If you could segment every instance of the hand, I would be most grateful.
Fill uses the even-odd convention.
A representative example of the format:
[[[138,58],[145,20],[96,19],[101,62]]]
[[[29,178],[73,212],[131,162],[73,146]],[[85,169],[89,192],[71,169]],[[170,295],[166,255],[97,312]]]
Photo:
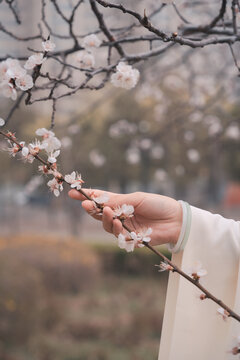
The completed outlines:
[[[125,231],[120,220],[118,219],[114,219],[113,209],[124,204],[130,205],[134,205],[134,216],[126,220],[125,223],[132,231],[139,231],[145,228],[151,227],[153,231],[151,237],[151,245],[159,245],[167,243],[176,243],[179,236],[182,224],[182,209],[180,204],[174,199],[164,196],[150,193],[138,192],[127,194],[119,194],[108,192],[109,200],[104,207],[102,216],[93,214],[94,208],[94,203],[91,201],[86,199],[81,193],[76,190],[70,190],[69,195],[71,198],[82,201],[82,207],[97,220],[101,220],[103,224],[103,228],[108,232],[112,233],[116,236]],[[91,197],[94,192],[94,197],[102,195],[105,191],[97,190],[83,189],[85,193],[87,193]]]

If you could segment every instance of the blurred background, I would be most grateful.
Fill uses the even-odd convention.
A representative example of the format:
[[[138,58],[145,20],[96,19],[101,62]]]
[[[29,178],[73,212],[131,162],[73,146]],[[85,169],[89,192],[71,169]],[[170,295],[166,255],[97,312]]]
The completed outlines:
[[[48,190],[45,177],[38,175],[37,164],[25,164],[9,157],[6,151],[0,151],[0,360],[79,360],[83,359],[92,360],[148,360],[157,358],[168,274],[158,272],[154,265],[160,261],[144,248],[129,254],[117,248],[115,239],[103,231],[100,224],[84,214],[79,203],[68,199],[66,189],[57,200]],[[239,99],[240,91],[238,73],[227,45],[196,49],[174,47],[161,56],[139,64],[140,80],[135,89],[129,91],[116,89],[109,83],[98,92],[83,91],[57,104],[55,134],[62,142],[62,150],[59,162],[62,172],[67,174],[74,170],[81,173],[87,187],[119,192],[148,191],[186,200],[191,204],[239,220],[240,208],[240,140]],[[9,123],[9,130],[16,132],[18,139],[27,141],[34,140],[36,128],[49,127],[51,107],[47,102],[26,107],[22,104]],[[41,1],[27,2],[22,0],[17,3],[21,13],[23,25],[17,25],[7,2],[0,1],[0,23],[18,35],[34,34],[41,17]],[[4,33],[0,33],[0,56],[30,56],[27,47],[37,48],[39,40],[28,43],[18,42]],[[198,23],[210,20],[220,1],[209,4],[188,6],[188,2],[180,1],[184,14]],[[86,0],[79,12],[76,28],[79,33],[86,33],[96,28],[97,24],[89,10],[89,4]],[[163,28],[176,29],[179,23],[170,6],[153,20]],[[51,2],[46,1],[47,19],[56,33],[64,34],[64,25],[53,9]],[[107,22],[131,23],[129,18],[120,18],[113,10],[105,13]],[[0,98],[1,117],[5,117],[13,105],[12,101]],[[141,11],[146,7],[146,1],[133,1],[128,5]],[[131,53],[143,51],[145,44],[139,43],[128,48]],[[75,1],[65,1],[61,8],[67,13],[73,8]],[[69,46],[67,40],[56,38],[57,48],[63,49]],[[98,61],[103,62],[106,49],[100,49]],[[147,5],[149,12],[155,5],[150,0]],[[5,141],[0,139],[0,149],[5,150]],[[54,70],[50,64],[44,64],[50,72]]]

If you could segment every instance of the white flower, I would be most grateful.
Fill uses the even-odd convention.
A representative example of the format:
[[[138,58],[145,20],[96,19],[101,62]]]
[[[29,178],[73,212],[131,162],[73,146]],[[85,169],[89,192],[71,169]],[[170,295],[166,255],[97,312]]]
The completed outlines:
[[[76,188],[78,190],[82,189],[81,188],[82,183],[85,182],[81,179],[81,175],[74,171],[70,174],[66,174],[64,178],[67,183],[71,184],[71,188]]]
[[[221,307],[217,309],[218,315],[219,313],[222,317],[225,322],[229,316],[230,315],[228,311],[227,311]]]
[[[128,252],[133,252],[134,250],[135,244],[133,240],[127,240],[125,246],[125,250]]]
[[[37,136],[42,136],[44,138],[52,137],[55,136],[54,132],[51,131],[46,129],[47,128],[40,128],[38,129],[37,129],[35,133],[36,133]]]
[[[27,157],[29,153],[29,148],[25,146],[22,148],[22,155],[25,157]]]
[[[47,169],[49,168],[45,165],[40,165],[39,167],[38,165],[38,170],[44,174],[51,174],[54,172],[50,169]]]
[[[3,82],[1,85],[2,92],[3,96],[5,96],[7,98],[11,98],[12,100],[16,100],[17,98],[17,93],[16,89],[12,83],[7,82]]]
[[[114,212],[114,216],[119,217],[127,218],[128,217],[132,217],[134,214],[134,207],[131,205],[124,204],[121,206],[119,206],[115,208],[113,212]]]
[[[187,271],[188,275],[192,277],[195,280],[199,280],[200,278],[201,277],[207,275],[207,271],[206,270],[202,268],[202,265],[200,261],[195,261],[195,262],[191,268]]]
[[[48,162],[52,163],[52,164],[57,162],[57,159],[56,159],[60,154],[60,150],[56,150],[58,151],[52,152],[50,153],[48,158]]]
[[[29,146],[33,149],[38,151],[44,148],[44,147],[39,140],[35,139],[34,142],[30,143]]]
[[[118,236],[118,244],[119,248],[124,249],[125,249],[125,247],[126,239],[124,235],[120,233]]]
[[[20,66],[20,63],[17,59],[9,58],[6,60],[6,63],[8,67],[8,68]]]
[[[59,196],[61,191],[63,190],[63,186],[61,182],[59,183],[54,177],[52,180],[48,181],[47,185],[49,186],[51,191],[53,192],[56,197],[58,197]]]
[[[139,247],[143,247],[145,245],[143,245],[141,240],[142,240],[140,235],[139,234],[135,232],[131,232],[130,235],[131,235],[131,239],[135,242],[133,243]]]
[[[25,76],[26,74],[26,70],[24,69],[19,65],[16,66],[8,68],[7,72],[7,76],[10,78],[17,79],[19,79]]]
[[[10,144],[12,145],[8,148],[7,149],[7,150],[10,154],[11,156],[15,157],[18,152],[22,150],[21,149],[18,145],[14,144],[15,145]]]
[[[95,60],[94,56],[90,53],[86,51],[81,51],[77,53],[76,58],[79,63],[80,61],[81,67],[85,68],[93,68],[95,64]]]
[[[29,151],[32,155],[36,156],[34,155],[37,155],[40,151],[41,150],[45,148],[44,146],[39,140],[35,139],[35,141],[29,144]]]
[[[45,52],[53,51],[54,50],[56,46],[55,43],[54,43],[49,40],[45,40],[47,41],[42,42],[42,46]]]
[[[152,227],[151,229],[150,227],[146,229],[139,232],[139,236],[141,236],[142,241],[145,242],[150,242],[151,240],[151,238],[152,237],[148,236],[152,234]]]
[[[117,67],[117,72],[112,75],[111,77],[111,81],[114,86],[123,88],[128,89],[135,87],[138,81],[139,77],[139,72],[137,69],[133,69],[132,66],[128,65],[124,62],[120,62]]]
[[[172,271],[173,269],[173,267],[171,265],[164,261],[162,261],[161,260],[160,265],[155,265],[158,266],[160,268],[159,272],[166,271]]]
[[[134,243],[138,245],[138,247],[144,247],[143,241],[144,242],[150,242],[152,237],[148,236],[152,234],[152,228],[148,228],[146,229],[141,231],[137,233],[135,232],[131,232],[131,238],[136,242]]]
[[[33,80],[31,75],[27,74],[25,74],[25,75],[21,77],[16,79],[16,86],[20,88],[21,90],[25,91],[33,87]]]
[[[33,162],[35,158],[34,156],[29,153],[30,154],[28,154],[25,156],[22,154],[24,158],[24,160],[30,163],[34,163]]]
[[[24,66],[24,68],[29,70],[33,69],[36,65],[39,65],[43,63],[43,62],[47,59],[43,57],[43,53],[37,53],[39,54],[32,55],[29,57]]]
[[[95,48],[100,46],[101,44],[101,40],[94,34],[92,34],[87,36],[83,39],[83,43],[82,46],[87,49]]]
[[[42,145],[47,152],[49,153],[53,151],[57,150],[61,148],[61,143],[59,139],[54,136],[52,137],[50,137],[44,140],[43,139]]]
[[[92,201],[93,200],[98,204],[103,204],[108,202],[109,200],[109,196],[107,192],[104,192],[103,194],[97,197],[92,197]]]
[[[126,240],[126,239],[125,235],[124,235],[120,233],[118,236],[118,244],[119,248],[124,249],[128,252],[130,252],[134,251],[134,247],[135,243],[134,240]]]
[[[4,126],[5,124],[5,120],[1,118],[0,119],[0,127]]]
[[[43,137],[42,146],[48,153],[50,153],[61,148],[61,144],[60,140],[56,137],[55,136],[54,132],[51,131],[44,128],[40,128],[36,130],[36,135]]]
[[[7,73],[9,67],[8,66],[6,61],[2,61],[0,64],[0,81],[9,80],[10,78],[8,74]]]

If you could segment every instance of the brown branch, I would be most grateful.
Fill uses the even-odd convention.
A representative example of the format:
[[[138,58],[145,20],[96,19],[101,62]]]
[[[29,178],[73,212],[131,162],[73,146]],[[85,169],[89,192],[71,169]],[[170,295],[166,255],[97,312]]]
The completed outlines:
[[[200,284],[198,280],[195,280],[184,272],[176,265],[163,254],[157,250],[148,243],[143,241],[143,244],[149,249],[153,252],[165,262],[170,265],[173,269],[174,270],[170,270],[170,271],[178,273],[179,275],[183,277],[188,281],[190,282],[205,294],[206,298],[210,299],[211,300],[227,311],[229,317],[231,317],[240,322],[240,315],[239,315],[223,302],[219,299],[214,296],[213,294]],[[130,234],[132,230],[129,227],[124,224],[124,221],[122,221],[123,226]]]
[[[236,36],[238,32],[237,23],[236,10],[237,12],[237,4],[236,0],[232,0],[232,4],[231,7],[232,11],[232,15],[233,31]]]
[[[0,31],[1,31],[8,35],[14,39],[20,41],[24,41],[24,42],[33,40],[37,39],[41,39],[41,34],[32,36],[25,37],[21,37],[15,34],[14,34],[5,28],[1,22],[0,25]]]
[[[199,279],[195,279],[193,278],[183,271],[163,254],[154,248],[147,242],[142,242],[147,248],[153,252],[159,257],[166,263],[170,266],[170,271],[177,273],[195,286],[205,294],[205,299],[210,299],[221,307],[227,312],[228,316],[234,319],[240,323],[240,316],[235,312],[232,309],[219,299],[217,298],[209,291],[199,283]],[[14,135],[10,133],[5,133],[0,130],[0,134],[8,140],[14,143],[18,146],[20,152],[23,148],[21,145],[16,139]],[[87,195],[85,191],[81,189],[77,190],[87,199],[94,202],[97,208],[102,212],[104,206],[97,203],[91,196]],[[54,170],[53,164],[50,163],[41,158],[37,153],[34,157],[49,169]],[[125,228],[130,234],[132,230],[125,224],[123,219],[120,219],[124,228]],[[69,185],[65,180],[63,175],[59,173],[58,180],[66,183]]]
[[[16,101],[10,111],[5,120],[5,127],[8,124],[15,111],[20,105],[20,104],[22,101],[25,95],[25,91],[24,93],[23,91]]]
[[[14,4],[14,0],[5,0],[14,16],[15,19],[18,25],[22,24],[21,23],[21,21],[16,9],[15,10]]]
[[[94,13],[98,21],[99,25],[100,28],[105,35],[108,39],[110,42],[115,41],[115,39],[114,37],[106,25],[102,13],[99,11],[95,0],[90,0],[90,3],[92,10]],[[121,46],[117,43],[116,42],[114,46],[118,52],[121,57],[125,56],[125,54]]]

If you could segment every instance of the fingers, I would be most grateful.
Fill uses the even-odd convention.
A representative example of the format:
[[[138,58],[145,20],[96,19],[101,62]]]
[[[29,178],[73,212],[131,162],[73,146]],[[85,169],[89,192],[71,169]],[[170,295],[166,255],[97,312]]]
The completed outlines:
[[[114,213],[112,209],[125,203],[128,204],[133,204],[133,194],[118,194],[107,192],[109,199],[106,204],[103,210],[103,214],[98,214],[98,210],[94,202],[89,200],[86,200],[86,196],[75,189],[71,189],[68,194],[73,199],[82,201],[82,206],[86,212],[90,214],[93,218],[97,220],[101,220],[103,224],[103,227],[107,232],[112,233],[117,237],[123,231],[123,227],[121,221],[117,219],[114,219]],[[88,189],[82,189],[85,194],[90,197],[98,197],[106,193],[105,191]]]
[[[71,197],[73,199],[82,201],[86,200],[86,196],[85,196],[80,192],[74,189],[73,189],[68,192],[69,197]],[[87,196],[92,197],[97,197],[105,193],[105,191],[88,189],[82,189],[82,190]],[[110,194],[112,193],[107,193]]]
[[[112,233],[117,237],[123,230],[122,224],[120,220],[116,219],[114,219],[114,215],[112,209],[106,206],[103,211],[103,214],[101,215],[96,214],[96,210],[97,210],[92,201],[86,200],[82,202],[82,206],[86,212],[88,212],[93,218],[97,220],[101,220],[103,224],[103,228],[108,232]]]
[[[95,205],[93,201],[88,200],[84,200],[82,203],[82,206],[86,212],[90,215],[95,219],[98,220],[102,220],[102,215],[100,212],[98,215],[98,210]]]
[[[104,230],[108,232],[113,233],[113,220],[114,214],[111,208],[107,206],[103,209],[102,221]]]
[[[114,208],[118,206],[120,206],[124,204],[127,204],[135,206],[138,204],[141,199],[134,194],[135,193],[129,194],[118,194],[110,192],[102,191],[103,190],[89,189],[82,189],[82,190],[87,196],[92,197],[98,197],[104,194],[104,193],[108,193],[109,199],[106,203],[109,207]],[[83,194],[78,191],[74,189],[71,189],[68,194],[73,199],[74,199],[82,201],[86,200],[86,198]]]
[[[113,229],[113,233],[117,238],[119,234],[123,232],[123,227],[121,221],[117,219],[114,219],[113,222],[113,226],[112,231]]]

